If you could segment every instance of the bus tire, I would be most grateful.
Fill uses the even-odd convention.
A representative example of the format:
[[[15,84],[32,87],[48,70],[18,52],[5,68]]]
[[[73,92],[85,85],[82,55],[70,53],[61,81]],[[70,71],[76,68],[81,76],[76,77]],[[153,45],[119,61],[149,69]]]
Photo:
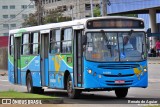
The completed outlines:
[[[44,89],[43,89],[40,87],[33,87],[33,85],[31,73],[29,73],[28,72],[26,81],[27,91],[29,93],[35,93],[40,94],[44,93]]]
[[[125,98],[127,96],[128,92],[128,88],[117,88],[119,89],[115,89],[115,93],[118,99],[119,98]]]
[[[35,89],[33,88],[32,81],[31,73],[28,73],[27,76],[26,80],[27,92],[30,93],[34,93]]]
[[[38,88],[38,92],[37,90],[38,94],[44,94],[44,89],[40,88],[42,87],[36,87]]]
[[[73,89],[73,87],[72,83],[73,83],[70,75],[68,75],[67,82],[67,89],[68,97],[72,99],[74,99],[78,98],[81,92],[81,90]]]

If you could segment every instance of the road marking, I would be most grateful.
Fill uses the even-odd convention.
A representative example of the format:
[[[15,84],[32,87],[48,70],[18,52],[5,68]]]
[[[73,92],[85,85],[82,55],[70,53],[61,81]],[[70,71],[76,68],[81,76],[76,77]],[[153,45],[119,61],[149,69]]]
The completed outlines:
[[[160,82],[160,79],[149,79],[149,82]]]

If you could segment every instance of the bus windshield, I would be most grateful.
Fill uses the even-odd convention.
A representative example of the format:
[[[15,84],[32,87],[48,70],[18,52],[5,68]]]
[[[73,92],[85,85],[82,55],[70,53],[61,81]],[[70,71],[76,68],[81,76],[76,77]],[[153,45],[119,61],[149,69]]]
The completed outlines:
[[[87,34],[87,41],[85,53],[86,59],[91,61],[106,62],[112,61],[116,62],[121,61],[140,61],[144,60],[145,50],[145,36],[144,32],[131,32],[133,33],[127,32],[89,32]]]

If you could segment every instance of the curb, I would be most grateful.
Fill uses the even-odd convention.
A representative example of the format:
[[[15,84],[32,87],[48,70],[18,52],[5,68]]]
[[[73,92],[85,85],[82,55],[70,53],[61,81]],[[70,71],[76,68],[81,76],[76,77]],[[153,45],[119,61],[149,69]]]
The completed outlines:
[[[48,99],[42,101],[42,104],[63,104],[64,102],[62,98],[56,98],[52,100],[50,99],[46,100]]]

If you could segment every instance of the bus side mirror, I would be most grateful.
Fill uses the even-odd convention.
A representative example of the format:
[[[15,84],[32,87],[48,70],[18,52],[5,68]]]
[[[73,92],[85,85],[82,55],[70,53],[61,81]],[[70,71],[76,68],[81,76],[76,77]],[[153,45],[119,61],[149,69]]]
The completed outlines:
[[[151,33],[151,28],[148,28],[147,30],[147,34]]]
[[[82,45],[86,45],[87,43],[87,37],[88,36],[84,35],[82,37]]]
[[[147,36],[146,41],[146,46],[147,44],[146,48],[147,46],[147,51],[149,51],[150,45],[149,38]]]
[[[148,37],[152,36],[151,32],[151,28],[148,28],[146,34],[147,34],[147,38]]]

